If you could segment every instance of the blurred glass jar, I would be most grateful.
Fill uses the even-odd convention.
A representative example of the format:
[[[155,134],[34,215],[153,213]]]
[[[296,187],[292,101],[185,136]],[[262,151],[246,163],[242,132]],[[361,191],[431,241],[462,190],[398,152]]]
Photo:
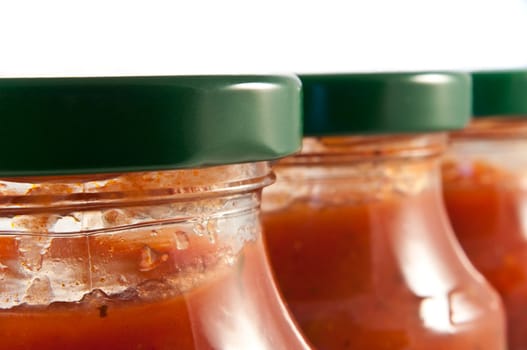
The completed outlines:
[[[471,261],[495,287],[501,295],[507,311],[509,350],[527,349],[527,334],[525,326],[527,319],[527,154],[527,71],[503,71],[499,72],[479,72],[473,74],[473,109],[476,119],[464,130],[452,134],[451,146],[443,164],[443,182],[445,203],[456,234]]]
[[[300,83],[297,78],[274,76],[218,76],[214,77],[156,77],[0,80],[0,109],[5,133],[0,142],[4,155],[0,168],[0,349],[308,349],[287,312],[273,282],[260,236],[259,206],[261,189],[272,182],[273,176],[266,161],[287,155],[297,150],[300,144]]]
[[[446,146],[446,134],[439,132],[463,127],[470,116],[470,81],[468,75],[441,73],[400,73],[396,74],[320,75],[301,77],[304,87],[305,138],[302,153],[275,163],[277,183],[264,191],[263,208],[264,235],[279,285],[293,313],[309,340],[319,349],[418,349],[428,350],[505,349],[504,315],[499,297],[466,259],[453,235],[442,203],[440,181],[440,157]]]

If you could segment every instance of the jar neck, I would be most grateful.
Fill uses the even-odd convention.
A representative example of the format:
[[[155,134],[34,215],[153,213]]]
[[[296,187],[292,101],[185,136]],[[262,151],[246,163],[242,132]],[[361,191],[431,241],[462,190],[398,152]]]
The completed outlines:
[[[278,163],[282,165],[307,163],[311,164],[323,162],[325,164],[333,163],[336,165],[340,164],[361,163],[365,162],[403,159],[408,160],[433,157],[438,155],[444,151],[446,144],[446,135],[442,133],[434,134],[406,135],[349,136],[337,137],[318,137],[320,138],[308,137],[304,138],[303,143],[302,151],[293,157],[283,159]]]
[[[518,138],[527,138],[527,116],[489,116],[489,117],[473,119],[465,129],[451,133],[450,137],[453,141],[486,139],[489,140],[508,140]]]
[[[527,117],[491,117],[486,118],[474,119],[466,129],[451,134],[451,144],[444,158],[443,175],[445,180],[451,184],[468,179],[471,183],[486,184],[499,183],[505,186],[527,188],[527,157],[524,152],[527,147]]]
[[[164,281],[154,287],[159,291],[173,295],[196,288],[234,267],[249,247],[261,255],[259,213],[261,188],[273,180],[268,163],[249,163],[200,169],[68,177],[3,179],[0,197],[3,201],[0,210],[1,265],[0,278],[11,278],[18,283],[7,283],[2,292],[11,298],[0,301],[0,309],[18,306],[25,302],[31,305],[45,305],[55,302],[77,302],[94,291],[101,291],[107,296],[114,295],[119,298],[130,288],[141,289],[144,283],[148,286],[153,281]],[[42,298],[36,293],[44,287],[47,291]],[[19,295],[29,295],[28,300],[20,299]]]
[[[384,282],[396,276],[401,276],[412,293],[419,296],[445,295],[458,284],[458,277],[473,281],[461,251],[456,242],[444,208],[441,190],[440,161],[447,139],[445,134],[429,134],[373,137],[347,138],[346,143],[336,142],[338,152],[334,152],[334,143],[310,138],[305,143],[313,143],[299,155],[279,163],[275,168],[278,182],[264,191],[263,210],[269,222],[274,217],[280,217],[286,223],[295,218],[307,222],[301,235],[315,231],[321,241],[328,237],[334,241],[342,239],[342,245],[360,242],[361,246],[348,246],[351,250],[362,249],[372,256],[362,262],[372,270],[368,277],[375,279],[376,293],[382,293],[390,290]],[[349,235],[365,239],[348,240],[341,238]]]
[[[264,203],[264,210],[275,209],[277,203],[291,203],[297,199],[304,200],[309,197],[312,204],[316,201],[320,206],[341,204],[345,205],[367,203],[374,201],[397,199],[401,200],[408,196],[416,195],[426,190],[439,192],[440,187],[439,166],[439,159],[446,146],[446,134],[427,134],[425,135],[414,135],[314,138],[305,138],[303,151],[296,156],[287,158],[277,163],[274,168],[278,178],[277,183],[266,190],[266,200],[269,199],[269,203]],[[286,189],[292,185],[296,187],[294,191]]]
[[[157,220],[157,216],[173,220],[186,220],[190,218],[218,215],[234,209],[221,207],[224,203],[236,198],[248,198],[245,194],[253,194],[258,198],[250,199],[247,205],[253,208],[259,205],[259,195],[261,188],[273,182],[274,177],[267,162],[257,162],[196,169],[138,172],[131,173],[19,178],[0,178],[0,231],[7,231],[47,233],[74,233],[89,230],[110,229],[124,225],[138,224],[141,218]],[[64,219],[73,216],[66,232],[64,228],[58,229],[55,224],[56,218]],[[102,217],[88,224],[84,218],[98,212]],[[134,220],[125,220],[123,212],[128,212]],[[243,210],[244,204],[238,202],[236,210]],[[138,214],[138,207],[143,209],[149,213]],[[170,215],[164,212],[170,207]]]

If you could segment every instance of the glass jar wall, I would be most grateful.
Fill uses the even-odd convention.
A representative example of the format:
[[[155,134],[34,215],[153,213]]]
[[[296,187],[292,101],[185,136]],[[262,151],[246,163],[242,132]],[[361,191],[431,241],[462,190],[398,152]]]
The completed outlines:
[[[275,166],[279,181],[265,193],[264,222],[271,259],[282,291],[297,320],[311,341],[321,349],[504,349],[503,316],[498,296],[472,267],[459,249],[444,213],[439,182],[439,157],[444,145],[444,135],[425,136],[306,139],[303,153]]]
[[[527,219],[525,213],[527,194],[527,159],[525,152],[527,143],[527,72],[516,71],[512,72],[484,72],[474,73],[474,96],[473,107],[476,117],[469,127],[460,132],[452,133],[450,149],[444,160],[443,167],[444,197],[449,216],[457,236],[469,258],[498,291],[503,299],[507,314],[509,350],[517,350],[527,348],[527,335],[524,321],[527,313]]]
[[[200,169],[98,176],[6,179],[2,181],[0,216],[1,229],[0,246],[2,281],[0,308],[0,331],[3,349],[126,349],[137,348],[160,349],[180,349],[303,348],[273,284],[261,242],[258,214],[261,188],[272,180],[267,165],[259,163]]]
[[[460,128],[469,117],[468,78],[462,75],[436,74],[376,74],[329,77],[309,76],[305,80],[305,128],[313,133],[323,126],[322,134],[341,133],[358,134],[396,132],[388,135],[330,136],[305,137],[302,153],[275,163],[277,183],[264,191],[263,212],[264,230],[272,265],[285,298],[305,334],[318,349],[489,349],[505,349],[505,322],[501,303],[497,294],[467,260],[455,238],[447,219],[441,196],[440,159],[446,145],[446,135],[441,133],[405,133],[400,129],[413,130]],[[445,111],[431,111],[428,127],[426,113],[419,119],[416,114],[440,105],[447,106]],[[420,106],[408,105],[403,98],[410,96],[422,102]],[[354,112],[369,110],[371,114],[358,115]],[[370,106],[384,100],[385,105]],[[461,103],[454,107],[460,97]]]
[[[50,79],[0,80],[0,106],[8,128],[37,124],[50,133],[41,136],[32,126],[25,146],[20,149],[12,148],[0,166],[0,349],[309,349],[284,306],[273,280],[260,236],[261,226],[259,217],[261,189],[274,180],[267,160],[282,157],[297,150],[300,145],[299,81],[291,77],[145,77],[139,78]],[[239,125],[240,114],[244,117],[244,134],[231,134]],[[18,136],[8,132],[0,143],[15,142]],[[89,135],[94,125],[104,130]]]

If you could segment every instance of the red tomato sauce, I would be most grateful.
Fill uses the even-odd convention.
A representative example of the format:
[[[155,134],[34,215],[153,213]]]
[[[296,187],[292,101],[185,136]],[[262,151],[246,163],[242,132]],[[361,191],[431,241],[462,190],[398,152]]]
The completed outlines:
[[[518,350],[527,348],[527,251],[527,191],[518,185],[519,177],[484,162],[475,162],[459,164],[453,161],[443,164],[443,177],[444,199],[455,233],[468,256],[477,269],[488,279],[501,295],[507,313],[509,350]]]
[[[142,291],[130,290],[118,295],[108,295],[95,291],[79,302],[55,303],[45,307],[23,306],[0,311],[0,348],[8,350],[27,349],[113,349],[208,349],[231,348],[294,349],[303,348],[302,342],[279,299],[267,267],[260,242],[247,244],[234,265],[222,267],[207,276],[207,280],[197,287],[181,293],[173,290],[164,290],[159,281],[154,279],[150,288],[153,296],[149,297],[144,286]],[[136,269],[141,253],[140,249],[128,248],[122,250],[118,259],[122,261],[133,261]],[[163,254],[172,252],[158,247],[155,252]],[[171,256],[168,262],[175,264]]]
[[[504,349],[503,315],[497,295],[467,264],[447,225],[439,193],[431,190],[424,190],[418,194],[374,200],[330,206],[320,205],[315,198],[297,201],[284,208],[264,213],[264,232],[273,267],[280,287],[296,319],[309,340],[319,349],[356,349],[489,350]]]

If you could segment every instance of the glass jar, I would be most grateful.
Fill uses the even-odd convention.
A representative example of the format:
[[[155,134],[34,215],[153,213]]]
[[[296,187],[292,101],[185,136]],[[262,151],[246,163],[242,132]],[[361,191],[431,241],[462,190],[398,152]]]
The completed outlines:
[[[525,209],[527,204],[527,158],[525,152],[527,142],[527,72],[481,72],[474,74],[474,94],[473,107],[476,117],[466,130],[452,134],[452,142],[443,164],[443,182],[445,203],[456,234],[462,246],[475,267],[488,279],[501,295],[507,312],[509,350],[518,350],[527,348],[527,334],[524,329],[527,312],[527,218]]]
[[[448,222],[441,198],[440,157],[446,145],[446,134],[429,131],[460,127],[469,119],[469,80],[463,74],[387,74],[302,77],[305,94],[305,129],[312,135],[326,121],[324,135],[305,137],[301,154],[281,160],[274,165],[278,182],[264,191],[263,218],[265,237],[279,285],[290,308],[309,340],[319,349],[397,349],[428,350],[505,349],[504,315],[499,297],[470,264],[456,241]],[[336,127],[356,136],[331,136],[330,128],[338,118],[350,118],[348,127],[343,129],[344,121]],[[391,101],[391,118],[385,118],[387,109],[374,109],[367,104],[382,100],[383,95],[387,104]],[[420,106],[410,105],[396,97],[409,96],[413,93]],[[378,135],[356,135],[364,132],[366,123],[371,123],[369,130]],[[417,119],[417,111],[433,113],[427,128],[427,113]],[[340,101],[339,115],[328,107]],[[357,116],[356,111],[369,109],[371,114]],[[352,127],[353,118],[359,118],[364,124]],[[431,111],[438,105],[446,106],[442,113]]]
[[[261,240],[259,214],[261,190],[274,179],[267,161],[295,151],[300,144],[299,119],[299,81],[291,77],[241,77],[170,77],[16,80],[0,81],[0,108],[13,111],[19,101],[47,101],[43,108],[54,108],[56,120],[46,119],[48,130],[56,130],[36,153],[48,153],[47,164],[27,158],[25,166],[18,165],[19,159],[13,155],[0,165],[0,349],[308,349],[277,292]],[[112,155],[92,153],[92,159],[68,158],[64,154],[88,155],[91,145],[73,144],[71,150],[61,148],[70,137],[87,137],[84,132],[71,127],[80,122],[75,112],[85,113],[81,106],[97,114],[91,121],[97,125],[114,117],[118,122],[109,129],[124,129],[122,134],[105,131],[93,136]],[[138,126],[139,108],[152,107],[154,112],[141,118],[157,128],[155,134],[144,134]],[[41,123],[42,110],[34,108],[12,124]],[[243,110],[246,134],[256,136],[245,141],[241,134],[231,134]],[[193,147],[182,151],[172,147],[173,138],[180,137]],[[11,151],[23,158],[28,148]],[[72,125],[63,123],[71,111]],[[246,147],[242,153],[238,151],[242,142]],[[216,133],[205,131],[213,125]],[[120,151],[121,157],[111,162]],[[76,130],[76,136],[67,133]]]

